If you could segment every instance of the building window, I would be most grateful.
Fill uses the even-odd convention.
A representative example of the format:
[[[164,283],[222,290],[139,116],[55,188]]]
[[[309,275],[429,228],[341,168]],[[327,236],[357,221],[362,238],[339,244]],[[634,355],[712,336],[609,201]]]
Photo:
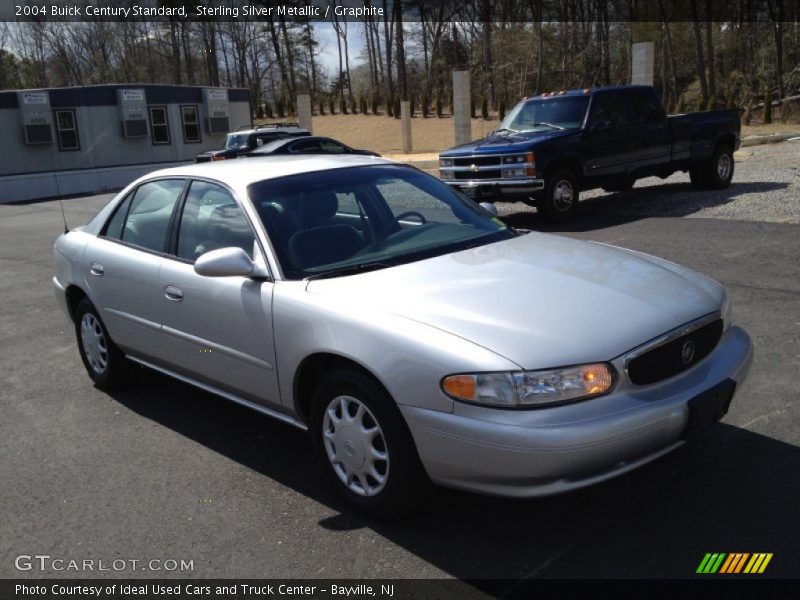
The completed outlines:
[[[55,118],[58,137],[58,143],[60,151],[72,151],[80,149],[75,110],[59,110],[55,111]]]
[[[170,137],[167,110],[166,106],[151,106],[149,109],[151,134],[153,145],[159,145],[170,144]]]
[[[197,106],[181,106],[181,112],[184,143],[197,143],[201,142],[201,138],[198,111]]]

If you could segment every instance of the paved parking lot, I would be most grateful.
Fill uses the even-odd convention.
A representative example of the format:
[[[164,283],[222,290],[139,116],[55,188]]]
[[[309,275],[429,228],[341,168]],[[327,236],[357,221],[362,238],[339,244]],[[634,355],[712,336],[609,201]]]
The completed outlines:
[[[727,285],[738,321],[753,335],[756,361],[724,422],[704,438],[620,479],[568,495],[531,501],[510,501],[440,490],[424,512],[396,524],[373,523],[348,510],[322,480],[304,433],[143,369],[130,389],[110,395],[94,390],[80,363],[72,330],[54,302],[51,289],[51,243],[62,227],[58,202],[0,206],[0,408],[0,577],[15,577],[14,557],[20,554],[48,554],[65,558],[193,560],[194,571],[172,575],[202,577],[437,577],[522,579],[536,577],[690,577],[705,552],[774,552],[767,576],[800,577],[800,479],[796,476],[800,462],[800,240],[797,145],[783,144],[742,160],[730,190],[708,194],[691,192],[680,176],[661,187],[613,195],[598,194],[583,206],[579,220],[557,230],[543,225],[534,213],[508,205],[502,210],[512,224],[616,244],[665,257],[706,273]],[[84,223],[109,197],[99,196],[65,201],[69,224]],[[770,179],[753,179],[756,167],[774,170]],[[121,576],[161,576],[170,574],[126,572]]]

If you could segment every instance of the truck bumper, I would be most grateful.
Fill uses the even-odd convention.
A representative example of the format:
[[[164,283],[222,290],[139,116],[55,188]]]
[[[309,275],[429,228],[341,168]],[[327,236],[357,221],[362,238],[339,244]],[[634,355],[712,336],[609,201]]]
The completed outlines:
[[[477,200],[500,200],[505,199],[512,200],[525,199],[544,189],[544,180],[536,178],[529,179],[505,179],[483,180],[462,180],[442,179],[445,183],[463,192],[468,196]]]

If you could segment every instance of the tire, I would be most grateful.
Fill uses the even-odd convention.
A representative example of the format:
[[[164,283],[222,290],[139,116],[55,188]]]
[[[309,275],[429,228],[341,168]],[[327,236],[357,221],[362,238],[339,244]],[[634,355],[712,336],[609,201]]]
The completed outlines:
[[[607,192],[623,192],[628,191],[632,189],[637,179],[630,178],[632,179],[626,179],[604,187],[602,189]]]
[[[313,400],[310,422],[313,448],[324,469],[336,487],[356,509],[382,519],[396,519],[411,513],[422,503],[431,486],[420,460],[410,432],[397,406],[384,389],[371,378],[357,370],[337,369],[327,375],[318,387]],[[365,428],[369,434],[362,433]]]
[[[729,186],[734,173],[735,165],[732,148],[725,144],[719,144],[715,150],[711,159],[702,164],[690,169],[690,177],[692,185],[698,189],[724,189]]]
[[[101,389],[106,390],[118,387],[126,382],[129,369],[129,362],[119,348],[115,345],[95,308],[88,299],[84,298],[79,303],[74,314],[76,337],[81,358],[86,369],[95,386]]]
[[[577,178],[570,170],[561,169],[545,177],[545,188],[538,205],[545,219],[553,224],[566,221],[573,217],[577,209],[579,198],[579,191]]]

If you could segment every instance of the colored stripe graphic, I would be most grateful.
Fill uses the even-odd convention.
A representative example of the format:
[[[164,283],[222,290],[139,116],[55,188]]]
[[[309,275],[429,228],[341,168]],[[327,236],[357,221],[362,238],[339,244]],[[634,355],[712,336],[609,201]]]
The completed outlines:
[[[696,573],[701,574],[737,574],[741,573],[750,574],[762,574],[773,557],[773,553],[706,553],[701,562],[697,568]]]

